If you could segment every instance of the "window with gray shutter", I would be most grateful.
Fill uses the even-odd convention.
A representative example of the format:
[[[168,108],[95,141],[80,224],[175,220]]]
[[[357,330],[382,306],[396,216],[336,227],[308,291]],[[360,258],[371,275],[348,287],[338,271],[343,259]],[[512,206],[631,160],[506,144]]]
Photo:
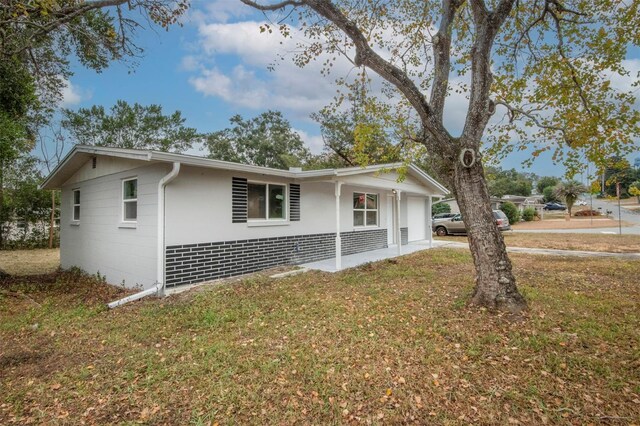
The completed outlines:
[[[290,202],[290,221],[300,221],[300,184],[289,184],[289,188],[290,196],[289,194]]]
[[[232,223],[243,223],[247,222],[247,196],[248,186],[246,178],[232,177]]]

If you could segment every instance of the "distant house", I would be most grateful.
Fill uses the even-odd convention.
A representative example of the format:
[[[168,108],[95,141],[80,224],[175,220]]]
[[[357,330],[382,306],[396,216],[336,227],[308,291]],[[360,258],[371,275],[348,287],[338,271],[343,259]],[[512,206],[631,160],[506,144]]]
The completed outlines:
[[[338,270],[343,255],[372,250],[430,237],[430,212],[432,199],[448,192],[443,186],[414,165],[407,166],[405,180],[399,180],[398,165],[392,165],[306,171],[298,169],[279,170],[169,153],[100,147],[76,146],[42,184],[44,189],[61,189],[61,264],[63,268],[76,266],[90,273],[100,272],[110,283],[123,283],[128,287],[178,286],[252,272],[279,265],[296,264],[335,257]]]
[[[521,211],[528,207],[533,207],[541,211],[543,201],[541,196],[527,196],[506,195],[500,198],[496,197],[490,197],[491,208],[498,211],[504,202],[511,202]],[[439,200],[436,204],[441,203],[449,205],[452,213],[460,213],[460,210],[456,200],[451,198]]]

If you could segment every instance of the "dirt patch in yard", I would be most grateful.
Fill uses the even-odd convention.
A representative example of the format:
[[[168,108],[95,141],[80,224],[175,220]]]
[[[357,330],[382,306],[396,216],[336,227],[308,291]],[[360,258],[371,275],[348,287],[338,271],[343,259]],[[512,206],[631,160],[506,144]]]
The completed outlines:
[[[581,229],[618,227],[619,225],[618,221],[613,219],[594,217],[592,223],[590,217],[572,217],[569,222],[562,218],[546,219],[540,221],[520,222],[511,226],[515,230],[534,230],[557,229]],[[624,221],[622,223],[623,227],[631,226],[634,225]]]
[[[113,288],[99,289],[100,283],[63,279],[68,285],[31,286],[13,282],[12,291],[21,288],[41,306],[35,306],[22,299],[0,297],[0,396],[0,424],[135,424],[451,424],[634,424],[640,417],[640,290],[636,278],[640,273],[640,262],[611,259],[582,259],[513,255],[514,270],[531,308],[523,321],[514,323],[494,314],[465,306],[473,285],[473,267],[467,250],[430,250],[333,274],[316,272],[276,280],[255,276],[232,285],[199,291],[177,301],[150,299],[132,303],[121,309],[106,311],[101,303],[111,299]],[[34,355],[41,346],[43,356]]]
[[[12,275],[36,275],[50,273],[56,271],[60,265],[60,260],[59,249],[33,249],[31,250],[0,250],[0,269],[1,269]]]

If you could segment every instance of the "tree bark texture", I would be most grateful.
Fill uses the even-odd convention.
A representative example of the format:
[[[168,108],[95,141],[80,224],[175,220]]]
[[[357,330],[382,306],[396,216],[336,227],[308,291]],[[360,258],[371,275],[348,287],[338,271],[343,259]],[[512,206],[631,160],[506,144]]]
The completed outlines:
[[[474,305],[482,306],[494,310],[506,311],[517,314],[526,309],[526,302],[517,289],[515,277],[512,272],[512,265],[508,256],[501,231],[497,227],[490,203],[490,199],[484,175],[483,167],[480,161],[476,161],[472,167],[466,168],[459,161],[454,169],[451,184],[461,212],[467,231],[470,248],[476,272],[475,288],[470,303]]]

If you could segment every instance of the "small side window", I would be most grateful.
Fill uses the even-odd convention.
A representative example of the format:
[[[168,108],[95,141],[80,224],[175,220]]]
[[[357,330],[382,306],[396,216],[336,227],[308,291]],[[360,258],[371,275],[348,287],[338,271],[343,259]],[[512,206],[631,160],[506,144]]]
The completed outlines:
[[[73,207],[72,218],[73,221],[79,221],[80,219],[80,191],[79,189],[75,189],[72,193],[72,203]]]
[[[128,222],[133,222],[137,221],[137,177],[132,179],[128,179],[123,181],[123,221]]]

